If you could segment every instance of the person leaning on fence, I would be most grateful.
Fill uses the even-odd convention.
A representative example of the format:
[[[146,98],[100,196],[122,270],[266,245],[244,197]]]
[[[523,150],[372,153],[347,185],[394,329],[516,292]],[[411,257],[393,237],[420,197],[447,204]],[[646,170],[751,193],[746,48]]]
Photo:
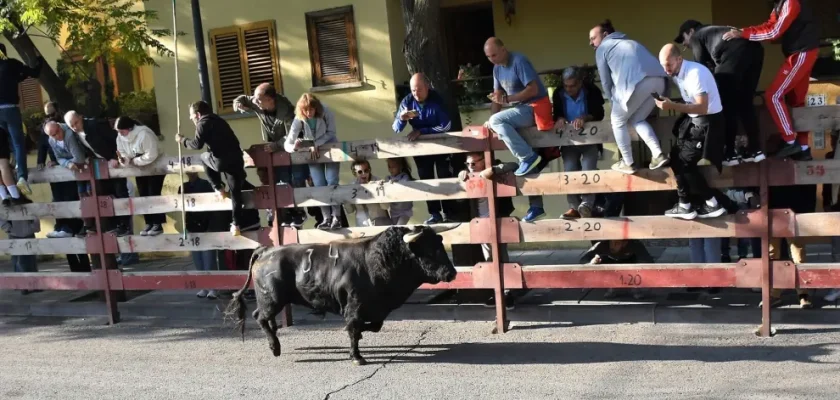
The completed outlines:
[[[753,102],[763,65],[764,51],[762,44],[741,38],[729,41],[723,40],[722,35],[731,29],[727,26],[705,25],[695,20],[687,20],[679,27],[679,32],[674,41],[692,50],[694,61],[704,65],[712,70],[720,93],[726,127],[724,166],[734,166],[744,162],[759,162],[767,158],[761,150],[761,140],[758,117]],[[740,119],[748,139],[746,148],[738,149],[735,143]]]
[[[210,227],[211,221],[215,214],[213,211],[188,211],[186,214],[185,226],[188,234],[203,233],[208,232]],[[218,250],[201,250],[191,252],[191,256],[197,271],[215,271],[219,270],[218,263]],[[199,178],[198,173],[192,172],[185,173],[188,179],[183,185],[184,190],[184,194],[208,193],[212,193],[214,190],[210,182],[204,179]],[[200,298],[216,299],[219,296],[216,290],[209,290],[202,289],[196,295]],[[180,186],[177,194],[181,194]]]
[[[313,161],[320,158],[320,147],[324,145],[337,142],[337,128],[333,112],[328,108],[315,96],[309,93],[304,93],[297,102],[295,109],[295,117],[284,145],[285,150],[290,153],[307,149],[310,153]],[[311,178],[315,187],[334,186],[339,184],[340,162],[326,162],[308,164]],[[320,229],[337,229],[342,228],[341,217],[341,204],[326,206],[320,207],[324,220],[316,227]]]
[[[200,157],[205,167],[205,171],[215,190],[221,198],[230,198],[232,202],[232,222],[230,226],[230,231],[233,236],[241,236],[242,214],[244,206],[242,194],[246,177],[243,155],[239,140],[230,126],[224,119],[213,113],[211,107],[205,101],[198,101],[191,104],[189,109],[190,119],[196,126],[195,139],[188,139],[177,133],[175,137],[176,142],[188,149],[201,150],[206,143],[209,151],[202,153]],[[228,187],[222,182],[222,174],[225,175]]]
[[[577,130],[583,129],[585,123],[595,121],[602,121],[605,115],[604,106],[604,99],[600,90],[592,81],[584,79],[583,72],[578,66],[567,67],[563,72],[563,86],[555,91],[553,95],[553,113],[555,120],[555,128],[562,129],[569,123]],[[569,145],[561,147],[564,168],[564,172],[588,171],[597,169],[597,164],[599,156],[599,147],[596,143],[588,145]],[[567,219],[584,218],[589,218],[593,216],[593,210],[595,206],[596,194],[571,194],[566,197],[571,208],[562,216]]]
[[[128,116],[121,116],[116,120],[115,127],[119,134],[117,139],[118,159],[109,161],[109,168],[116,168],[120,166],[136,167],[141,170],[148,169],[152,164],[163,156],[157,137],[151,128],[140,124]],[[142,197],[153,196],[160,196],[165,178],[164,174],[158,175],[140,176],[136,177],[138,196]],[[166,221],[166,216],[162,213],[156,214],[143,214],[147,226],[141,231],[140,236],[156,236],[164,232],[162,226]]]
[[[35,233],[40,232],[40,220],[37,218],[26,220],[0,220],[0,229],[6,232],[10,239],[35,239]],[[33,254],[28,254],[24,255],[12,255],[11,259],[15,272],[21,273],[34,272],[38,272],[37,265],[37,255]],[[22,290],[21,293],[25,295],[35,292],[40,292],[40,290]]]
[[[627,174],[635,174],[638,170],[632,152],[629,126],[632,126],[651,151],[653,157],[648,168],[653,170],[665,166],[670,161],[662,151],[658,138],[652,127],[646,120],[655,107],[651,93],[658,93],[667,96],[668,90],[667,76],[653,55],[639,42],[627,38],[626,34],[616,31],[609,19],[589,30],[590,45],[596,49],[596,62],[605,96],[612,102],[611,125],[621,158],[611,169]]]
[[[263,83],[254,88],[254,96],[240,95],[233,102],[233,109],[240,112],[253,111],[259,120],[265,151],[274,152],[285,150],[283,145],[294,118],[294,107],[287,97],[277,92],[273,85],[269,83]],[[309,176],[309,169],[307,165],[274,166],[274,184],[285,183],[295,188],[306,187],[306,181]],[[281,226],[292,226],[301,228],[308,217],[305,211],[301,208],[284,208],[281,214]],[[258,168],[258,174],[267,176],[264,168]]]
[[[485,55],[494,66],[493,70],[494,92],[490,95],[492,115],[485,125],[497,134],[518,161],[520,167],[513,173],[517,176],[524,176],[535,170],[541,162],[542,158],[522,137],[516,129],[535,127],[541,131],[549,131],[553,126],[550,101],[545,86],[529,60],[523,55],[517,52],[509,52],[499,38],[491,37],[485,42],[484,49]],[[511,105],[509,109],[501,110],[506,105]]]
[[[64,119],[68,127],[74,132],[78,142],[83,145],[88,157],[109,161],[118,159],[117,148],[117,138],[118,134],[106,120],[91,118],[85,118],[78,112],[71,110],[64,114]],[[127,178],[115,178],[104,180],[96,180],[98,196],[107,196],[111,195],[117,198],[128,198]],[[108,226],[112,221],[116,222],[116,227],[110,229],[106,227],[106,232],[115,233],[118,237],[132,234],[127,225],[132,216],[118,216],[106,219]],[[88,182],[80,182],[80,190],[80,196],[85,197],[90,196],[92,191]],[[88,218],[85,222],[85,230],[90,233],[95,232],[94,218]]]
[[[412,76],[410,83],[411,93],[403,98],[400,103],[392,127],[395,133],[400,133],[410,124],[412,128],[411,132],[407,135],[408,141],[414,141],[422,135],[446,133],[451,129],[451,120],[442,97],[431,87],[427,77],[421,73],[417,73]],[[452,178],[454,174],[451,167],[451,155],[447,154],[435,155],[415,156],[414,160],[418,170],[418,176],[420,180],[435,179],[436,170],[438,179]],[[456,214],[454,201],[431,200],[426,202],[430,216],[424,224],[432,224],[446,222]]]
[[[774,156],[779,158],[792,157],[800,161],[812,160],[808,132],[795,132],[790,107],[804,107],[810,81],[811,72],[818,58],[819,48],[821,44],[821,33],[818,21],[808,1],[792,0],[774,0],[769,20],[763,24],[742,29],[733,29],[723,34],[722,38],[727,41],[742,38],[752,41],[780,41],[785,61],[772,82],[765,92],[765,102],[769,112],[785,143]]]
[[[47,144],[53,157],[55,157],[57,164],[72,171],[79,171],[87,163],[87,156],[82,145],[78,141],[73,131],[65,125],[52,120],[47,120],[43,127],[44,134],[47,138]],[[57,202],[72,201],[79,201],[79,191],[87,190],[87,186],[73,181],[57,182],[52,187],[53,201]],[[56,219],[55,230],[47,234],[47,238],[66,238],[71,237],[81,232],[80,220]]]
[[[17,185],[24,194],[31,194],[32,191],[28,182],[27,155],[22,116],[19,106],[20,100],[20,93],[19,84],[28,78],[37,78],[45,61],[36,48],[34,49],[36,58],[34,67],[30,67],[18,60],[8,58],[5,45],[0,43],[0,128],[6,131],[5,136],[10,137],[14,151],[17,168]],[[1,155],[6,156],[5,152]]]
[[[0,126],[0,181],[0,199],[2,199],[2,204],[6,207],[30,203],[32,202],[21,193],[15,183],[13,173],[10,164],[10,157],[9,134],[4,128]]]
[[[379,226],[384,226],[391,225],[391,220],[387,210],[380,204],[375,203],[361,204],[355,204],[350,203],[345,205],[346,213],[355,213],[356,226],[360,227]],[[365,160],[358,160],[351,163],[351,168],[355,177],[354,184],[368,184],[374,181],[379,181],[372,173],[370,163]],[[381,181],[380,185],[385,184]]]
[[[698,166],[700,160],[705,159],[721,171],[723,154],[723,144],[724,124],[721,101],[714,77],[708,68],[698,63],[683,59],[677,46],[673,44],[666,44],[660,52],[660,61],[665,71],[673,78],[679,89],[685,104],[675,103],[665,97],[655,100],[656,106],[665,111],[673,110],[682,114],[675,124],[673,131],[678,140],[671,150],[671,167],[675,176],[679,201],[672,209],[666,211],[665,215],[679,219],[714,218],[726,214],[726,209],[719,204]],[[718,243],[717,250],[718,254],[720,248]]]
[[[390,183],[405,182],[414,181],[411,168],[408,163],[407,158],[401,157],[396,158],[390,158],[386,160],[389,173],[385,180]],[[406,225],[413,215],[413,202],[409,201],[405,202],[397,202],[389,204],[389,216],[393,225]]]

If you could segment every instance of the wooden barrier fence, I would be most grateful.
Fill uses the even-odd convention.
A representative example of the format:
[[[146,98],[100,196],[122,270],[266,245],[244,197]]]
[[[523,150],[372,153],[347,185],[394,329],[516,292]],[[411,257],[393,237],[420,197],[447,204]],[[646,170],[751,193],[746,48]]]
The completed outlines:
[[[278,208],[476,198],[488,198],[491,216],[459,224],[443,235],[446,244],[491,244],[493,261],[460,268],[456,281],[422,288],[427,289],[495,288],[497,330],[504,331],[508,325],[502,292],[507,288],[715,287],[763,288],[762,335],[770,335],[770,288],[840,288],[840,264],[801,264],[769,260],[768,251],[770,237],[838,236],[840,213],[796,214],[788,210],[768,210],[768,187],[840,182],[840,159],[799,162],[771,160],[724,169],[722,174],[708,166],[705,172],[711,185],[719,188],[751,186],[761,188],[762,209],[710,220],[682,221],[663,216],[638,216],[611,218],[558,219],[524,223],[513,217],[497,218],[494,205],[498,197],[674,190],[674,175],[667,169],[655,171],[643,170],[631,176],[608,170],[562,173],[541,173],[518,178],[509,173],[492,182],[473,175],[465,183],[454,178],[395,183],[296,188],[283,185],[262,186],[245,193],[245,207],[275,210],[274,226],[234,237],[226,233],[117,237],[111,233],[92,235],[85,238],[0,240],[0,254],[100,254],[101,265],[106,265],[106,254],[159,251],[165,252],[255,248],[260,245],[319,243],[345,238],[370,237],[388,227],[359,227],[328,231],[279,227]],[[499,244],[614,239],[707,238],[712,237],[762,237],[763,257],[726,264],[554,265],[527,266],[499,262]],[[117,306],[110,293],[115,290],[194,289],[234,289],[242,286],[248,271],[180,272],[127,272],[107,268],[88,273],[0,273],[0,289],[104,290],[111,324],[119,321]],[[423,136],[415,142],[397,138],[342,142],[325,146],[317,160],[311,160],[308,152],[268,154],[256,145],[244,156],[249,167],[264,167],[325,162],[483,151],[486,160],[493,160],[493,151],[506,150],[502,142],[482,127],[469,127],[462,132]],[[181,210],[181,195],[116,199],[95,194],[80,201],[33,204],[0,209],[0,218],[15,220],[38,218],[95,218],[100,233],[102,217],[175,212]],[[163,158],[147,169],[127,168],[109,169],[104,162],[95,162],[77,174],[60,167],[31,172],[31,183],[105,179],[161,174],[204,171],[196,154],[181,158]],[[527,130],[522,134],[533,147],[542,147],[605,143],[613,140],[609,121],[587,123],[582,131],[542,132]],[[840,105],[794,109],[795,129],[803,131],[840,130]],[[186,211],[230,210],[230,200],[219,200],[214,193],[185,195]],[[673,117],[653,119],[657,132],[671,132]],[[267,168],[269,182],[273,182],[273,168]],[[284,323],[291,324],[287,311]]]

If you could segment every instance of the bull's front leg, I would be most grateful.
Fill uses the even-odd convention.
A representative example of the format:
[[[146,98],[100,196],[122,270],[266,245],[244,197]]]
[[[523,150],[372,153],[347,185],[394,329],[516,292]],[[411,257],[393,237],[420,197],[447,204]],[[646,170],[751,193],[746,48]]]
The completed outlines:
[[[375,332],[379,332],[381,329],[384,323],[384,321],[375,321],[373,322],[368,322],[363,325],[362,331]]]
[[[347,323],[346,329],[350,338],[350,358],[356,366],[366,365],[367,361],[361,356],[359,348],[359,341],[362,337],[361,334],[364,326],[363,322],[357,319],[353,319]]]

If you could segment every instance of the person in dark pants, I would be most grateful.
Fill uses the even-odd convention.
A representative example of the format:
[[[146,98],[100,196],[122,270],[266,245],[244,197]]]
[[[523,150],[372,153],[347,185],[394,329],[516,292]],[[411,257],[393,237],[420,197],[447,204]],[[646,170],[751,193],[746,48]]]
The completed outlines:
[[[659,53],[660,62],[666,73],[673,78],[679,89],[685,104],[671,102],[667,97],[660,97],[655,100],[656,106],[665,111],[672,110],[683,113],[674,126],[674,133],[678,141],[671,151],[671,167],[675,176],[679,201],[673,208],[665,212],[666,216],[683,219],[706,218],[715,218],[725,214],[727,210],[718,203],[717,192],[711,190],[698,166],[699,160],[704,159],[716,166],[720,173],[722,158],[723,110],[714,77],[708,68],[699,63],[683,60],[678,47],[672,44],[666,44]]]
[[[760,148],[759,120],[753,102],[754,97],[763,66],[764,50],[761,43],[739,38],[727,41],[722,36],[732,28],[725,26],[705,25],[695,20],[688,20],[682,24],[675,41],[692,50],[695,61],[706,66],[713,71],[721,99],[725,121],[725,152],[723,166],[734,166],[744,162],[760,162],[767,158]],[[742,151],[736,150],[735,141],[738,130],[738,118],[740,120],[748,139],[747,148]]]
[[[6,48],[4,44],[0,44],[0,128],[4,129],[11,140],[17,166],[17,174],[18,178],[17,185],[23,193],[29,195],[32,191],[28,183],[27,156],[21,112],[18,105],[20,101],[19,94],[19,83],[28,78],[38,78],[44,60],[36,48],[36,65],[31,68],[18,60],[7,58]]]
[[[85,118],[78,112],[71,110],[64,115],[64,119],[67,125],[74,133],[79,142],[86,150],[88,157],[103,160],[110,162],[118,159],[117,148],[117,133],[106,120],[90,118]],[[97,195],[102,196],[112,196],[116,198],[129,198],[126,178],[105,179],[96,181]],[[129,222],[131,216],[117,216],[111,218],[107,218],[103,220],[107,226],[102,228],[107,232],[111,232],[120,237],[130,235]],[[84,197],[92,195],[92,191],[88,182],[79,182],[79,194]],[[89,217],[85,222],[85,231],[90,232],[95,231],[94,219]]]
[[[442,98],[437,92],[430,88],[428,79],[421,73],[417,73],[410,79],[411,94],[402,99],[396,114],[396,118],[392,126],[395,133],[401,133],[410,123],[412,130],[407,136],[410,141],[416,141],[421,135],[445,133],[451,129],[451,121]],[[435,171],[438,179],[451,178],[455,176],[450,164],[450,155],[442,155],[415,156],[414,159],[419,179],[435,179]],[[457,212],[453,201],[445,201],[435,200],[426,202],[430,218],[426,220],[425,224],[441,223],[453,217]]]
[[[122,116],[117,119],[115,127],[119,135],[117,139],[118,155],[118,160],[109,161],[109,167],[114,168],[121,166],[130,166],[142,169],[149,167],[163,155],[157,137],[151,128],[140,124],[130,117]],[[166,175],[136,176],[137,192],[138,197],[160,196]],[[155,236],[164,232],[162,226],[166,221],[166,214],[147,214],[143,216],[147,226],[140,232],[141,236]]]
[[[242,191],[246,182],[246,175],[244,167],[243,153],[238,139],[228,123],[217,115],[213,113],[211,107],[205,101],[198,101],[190,105],[190,118],[196,127],[195,139],[187,139],[178,133],[175,138],[178,143],[188,149],[201,150],[206,143],[210,151],[201,154],[201,159],[205,166],[205,171],[215,190],[223,198],[232,198],[232,222],[229,230],[233,236],[240,236],[242,231],[252,227],[243,223],[243,206]],[[222,180],[222,174],[226,177],[227,189]],[[256,222],[259,227],[259,217]]]

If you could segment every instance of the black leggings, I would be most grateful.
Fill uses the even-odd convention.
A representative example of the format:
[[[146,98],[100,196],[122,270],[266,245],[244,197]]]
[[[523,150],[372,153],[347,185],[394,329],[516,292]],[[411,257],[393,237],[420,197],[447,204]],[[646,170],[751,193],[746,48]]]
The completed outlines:
[[[151,176],[136,176],[137,192],[138,197],[157,196],[161,195],[165,175],[155,175]],[[147,214],[143,216],[146,224],[164,224],[166,221],[166,215],[162,213],[160,214]]]

